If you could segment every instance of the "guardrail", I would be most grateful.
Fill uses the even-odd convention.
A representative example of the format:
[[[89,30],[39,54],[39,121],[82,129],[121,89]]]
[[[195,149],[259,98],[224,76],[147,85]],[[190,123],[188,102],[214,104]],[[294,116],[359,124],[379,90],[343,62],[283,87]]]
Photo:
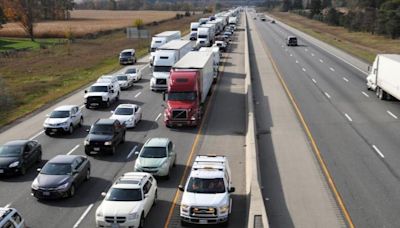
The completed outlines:
[[[251,80],[251,74],[250,65],[248,35],[249,37],[247,13],[245,12],[244,18],[245,32],[245,71],[246,75],[245,84],[245,92],[247,96],[246,101],[246,110],[248,114],[246,141],[246,184],[247,202],[249,211],[248,218],[248,228],[268,228],[269,226],[263,198],[261,194],[259,173],[260,171],[258,161],[258,149],[256,137],[256,130],[254,112],[253,94]]]

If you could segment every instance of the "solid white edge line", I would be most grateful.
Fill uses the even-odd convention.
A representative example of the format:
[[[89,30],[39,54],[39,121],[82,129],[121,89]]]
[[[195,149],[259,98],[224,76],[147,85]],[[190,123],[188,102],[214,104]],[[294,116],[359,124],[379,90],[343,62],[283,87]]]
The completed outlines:
[[[334,72],[335,71],[334,68],[330,67],[330,70]]]
[[[142,92],[139,92],[133,97],[137,98]]]
[[[301,69],[305,72],[307,70],[304,68]]]
[[[343,80],[347,82],[349,82],[349,80],[347,78],[343,77]]]
[[[73,228],[77,228],[82,221],[86,216],[94,205],[93,203],[88,206],[88,207],[81,216],[75,224],[74,224]]]
[[[323,63],[323,60],[321,59],[318,60],[322,63]]]
[[[127,158],[128,159],[132,156],[135,151],[137,147],[137,145],[135,145],[128,155]]]
[[[79,148],[80,145],[79,144],[77,145],[66,154],[69,155],[73,153],[77,148]]]
[[[383,158],[384,158],[384,156],[380,150],[374,145],[372,145],[373,149]]]
[[[325,97],[326,95],[330,100],[331,97],[327,92],[323,92],[325,93]]]
[[[315,84],[317,83],[315,79],[313,77],[312,80]]]
[[[363,91],[362,90],[362,94],[367,97],[369,97],[369,95]]]
[[[44,133],[44,130],[43,130],[39,132],[30,138],[28,139],[31,140],[32,140]]]
[[[156,121],[161,117],[161,113],[159,113],[155,120]]]
[[[387,109],[387,113],[393,117],[393,118],[398,119],[398,117],[390,111],[388,110]]]
[[[351,122],[352,122],[352,118],[346,113],[344,113],[346,118]]]

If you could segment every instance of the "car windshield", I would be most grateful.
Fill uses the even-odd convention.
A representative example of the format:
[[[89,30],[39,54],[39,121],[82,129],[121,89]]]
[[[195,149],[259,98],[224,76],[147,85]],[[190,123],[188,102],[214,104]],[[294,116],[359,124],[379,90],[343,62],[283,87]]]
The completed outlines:
[[[89,90],[89,92],[107,92],[108,90],[107,86],[91,86]]]
[[[40,173],[42,174],[51,175],[67,175],[71,174],[71,164],[59,163],[47,163],[42,169]]]
[[[0,147],[0,157],[13,157],[21,155],[22,151],[22,146],[18,145],[4,145]]]
[[[128,77],[126,76],[117,76],[118,81],[127,81],[128,79]]]
[[[132,115],[133,113],[133,109],[131,108],[117,108],[114,113],[114,114],[119,115]]]
[[[123,52],[122,51],[121,56],[125,57],[129,57],[133,54],[130,52]]]
[[[198,35],[198,38],[207,38],[207,35]]]
[[[171,66],[154,66],[154,72],[170,72]]]
[[[142,199],[142,194],[140,189],[125,189],[115,188],[111,188],[106,198],[107,201],[141,201]]]
[[[226,191],[224,182],[223,178],[218,178],[208,179],[192,177],[189,181],[187,188],[188,193],[189,192],[198,193],[223,193]]]
[[[65,118],[69,117],[70,113],[69,111],[54,111],[50,114],[50,118]]]
[[[136,69],[134,68],[129,68],[131,69],[127,69],[125,72],[125,73],[130,74],[135,74],[136,73]]]
[[[108,135],[113,134],[113,126],[111,125],[104,125],[100,124],[97,124],[93,125],[90,131],[90,133],[95,134],[103,134]]]
[[[144,147],[140,155],[140,157],[147,158],[162,158],[167,157],[166,147]]]
[[[169,92],[168,95],[168,100],[172,101],[176,101],[176,100],[180,101],[184,100],[189,101],[194,101],[196,98],[196,93],[194,92]]]

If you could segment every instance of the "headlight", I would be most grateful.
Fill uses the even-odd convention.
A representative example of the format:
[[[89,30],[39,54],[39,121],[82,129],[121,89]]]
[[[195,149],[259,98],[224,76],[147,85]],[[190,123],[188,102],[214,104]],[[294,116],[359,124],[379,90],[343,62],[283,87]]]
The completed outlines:
[[[102,96],[102,99],[103,101],[107,101],[108,97],[106,96]]]
[[[193,115],[191,118],[192,121],[196,120],[196,115]]]
[[[132,212],[128,214],[128,217],[127,215],[128,220],[134,220],[139,219],[139,214],[136,212]]]
[[[39,189],[39,185],[37,179],[35,179],[32,184],[31,187],[31,188],[35,190]]]
[[[101,217],[103,217],[103,214],[101,208],[98,208],[96,212],[96,216]]]
[[[107,141],[103,144],[107,146],[109,145],[112,145],[112,141]]]
[[[220,214],[223,214],[228,212],[229,210],[229,205],[225,205],[219,208],[220,212]]]
[[[69,183],[67,182],[61,185],[56,188],[58,190],[63,190],[69,187]]]
[[[59,125],[64,125],[68,124],[68,121],[64,121],[66,122],[59,123]]]
[[[87,140],[84,140],[84,146],[89,145],[90,144],[89,140],[85,139]]]
[[[166,159],[164,162],[159,165],[159,167],[162,167],[167,165],[168,164]]]
[[[181,206],[181,210],[186,213],[190,212],[189,211],[189,205],[182,204]]]
[[[13,168],[18,166],[20,163],[19,161],[16,161],[12,163],[9,165],[9,168]]]
[[[129,118],[127,122],[132,122],[133,121],[133,117],[130,118],[130,120]]]

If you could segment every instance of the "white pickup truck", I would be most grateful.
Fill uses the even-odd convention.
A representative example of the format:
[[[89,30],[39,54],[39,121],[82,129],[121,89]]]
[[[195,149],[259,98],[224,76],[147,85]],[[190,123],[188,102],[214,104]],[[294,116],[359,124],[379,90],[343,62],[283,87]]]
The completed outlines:
[[[179,186],[179,190],[183,192],[180,208],[181,223],[183,226],[189,224],[214,224],[227,225],[229,220],[229,215],[231,212],[232,203],[231,194],[236,190],[232,185],[232,180],[229,166],[227,158],[224,156],[210,155],[198,155],[195,160],[185,186]]]

